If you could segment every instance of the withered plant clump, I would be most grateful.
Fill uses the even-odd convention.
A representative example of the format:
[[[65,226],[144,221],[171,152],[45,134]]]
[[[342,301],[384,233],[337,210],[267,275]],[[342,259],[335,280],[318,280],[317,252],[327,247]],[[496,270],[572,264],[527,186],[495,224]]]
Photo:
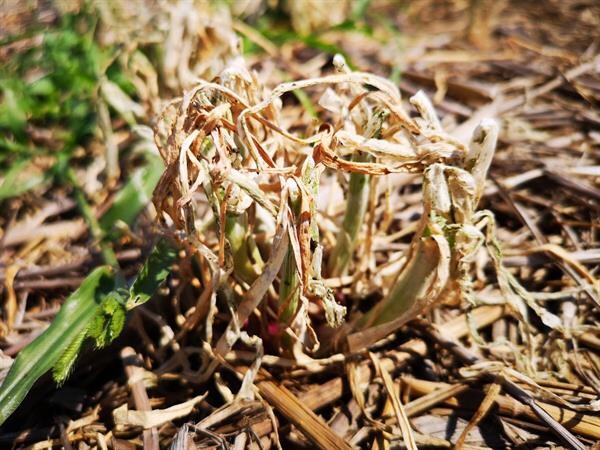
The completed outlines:
[[[561,327],[556,317],[542,309],[501,265],[501,250],[494,236],[494,217],[490,212],[477,210],[499,131],[494,120],[483,120],[466,144],[445,132],[428,98],[420,91],[409,100],[418,115],[412,118],[404,107],[398,89],[389,81],[374,74],[350,71],[341,56],[334,57],[335,74],[281,84],[271,89],[260,84],[255,74],[240,63],[226,69],[213,81],[202,80],[166,109],[155,136],[167,168],[154,193],[154,202],[165,227],[175,234],[202,269],[202,299],[210,299],[210,307],[198,307],[184,315],[189,326],[204,322],[205,350],[201,378],[206,380],[239,339],[258,347],[257,368],[264,343],[272,351],[295,357],[297,362],[310,361],[306,355],[326,355],[337,349],[359,350],[385,337],[438,302],[477,304],[471,268],[479,251],[486,247],[496,270],[501,291],[517,312],[526,315],[526,304],[539,314],[547,325]],[[403,172],[422,178],[422,217],[413,231],[412,243],[400,258],[379,259],[374,256],[374,241],[392,230],[385,203],[394,188],[387,176]],[[310,121],[289,94],[302,90],[316,103],[317,116]],[[355,306],[370,295],[379,300],[363,314]],[[348,288],[354,303],[340,293],[342,287]],[[341,221],[331,215],[332,209],[344,217]],[[335,193],[342,184],[344,201]],[[332,327],[339,327],[346,320],[330,341]],[[317,354],[322,337],[328,340]],[[320,325],[324,316],[329,327]]]

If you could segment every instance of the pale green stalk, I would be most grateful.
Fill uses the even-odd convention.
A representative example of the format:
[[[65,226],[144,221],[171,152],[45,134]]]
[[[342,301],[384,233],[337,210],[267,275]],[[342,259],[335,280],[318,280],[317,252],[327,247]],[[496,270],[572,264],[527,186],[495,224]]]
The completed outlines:
[[[297,312],[301,294],[301,282],[293,247],[290,245],[282,267],[279,294],[279,317],[280,323],[287,325]],[[311,243],[319,243],[319,232],[316,217],[317,214],[315,201],[318,196],[320,172],[316,167],[315,161],[310,156],[304,161],[301,172],[301,176],[303,187],[308,193],[309,210],[310,216],[309,231]],[[294,184],[290,185],[290,206],[296,219],[299,218],[302,212],[302,197]],[[305,278],[309,280],[309,285],[317,278],[321,278],[320,269],[316,270],[312,267],[312,273]]]
[[[287,252],[285,259],[282,266],[282,274],[279,292],[279,322],[286,325],[293,317],[296,312],[300,298],[300,280],[294,253],[292,245],[290,245]],[[299,216],[301,209],[300,193],[296,192],[290,192],[290,206],[295,217]]]
[[[415,305],[419,305],[415,312],[425,307],[424,303],[428,303],[436,297],[429,294],[435,281],[441,281],[439,288],[433,291],[438,293],[445,283],[445,279],[440,280],[438,275],[441,256],[436,244],[427,237],[421,237],[413,252],[392,289],[385,300],[380,302],[357,322],[356,326],[357,330],[380,325],[401,317],[413,317],[410,311]],[[419,299],[423,298],[424,302],[418,303]]]
[[[495,148],[498,130],[495,121],[484,120],[474,132],[469,154],[466,159],[466,169],[438,163],[430,165],[424,172],[423,195],[424,211],[418,231],[414,237],[406,262],[389,294],[383,300],[356,323],[354,329],[361,332],[347,338],[352,351],[368,345],[389,334],[430,307],[441,298],[449,299],[456,296],[469,300],[473,297],[471,280],[469,272],[475,255],[486,238],[474,224],[475,208],[484,187],[485,176],[491,162]],[[497,263],[497,271],[501,289],[508,284],[503,277],[502,267]],[[426,103],[422,103],[425,109],[430,108]]]
[[[366,212],[368,207],[370,187],[370,176],[362,173],[351,173],[349,183],[348,196],[344,218],[341,229],[338,234],[335,247],[328,261],[328,268],[329,276],[340,276],[345,273],[357,244],[360,229],[365,219]],[[383,123],[387,117],[387,113],[383,111],[374,111],[366,127],[367,129],[365,134],[369,138],[377,138],[380,134]],[[366,162],[370,160],[370,156],[360,153],[353,156],[352,161],[357,162]]]
[[[369,175],[358,173],[352,173],[350,177],[347,203],[342,227],[338,234],[335,247],[329,259],[328,266],[329,276],[339,276],[343,275],[348,266],[356,245],[360,229],[364,221],[369,199]],[[356,155],[351,159],[356,162],[364,162],[368,160],[368,155]]]

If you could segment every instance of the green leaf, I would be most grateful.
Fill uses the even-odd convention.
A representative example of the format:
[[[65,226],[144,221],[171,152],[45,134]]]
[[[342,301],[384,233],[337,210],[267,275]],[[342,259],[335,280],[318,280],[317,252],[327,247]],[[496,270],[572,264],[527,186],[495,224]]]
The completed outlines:
[[[23,91],[25,87],[24,83],[20,80],[15,78],[9,79],[0,79],[0,130],[4,131],[8,130],[14,133],[21,133],[24,128],[27,121],[27,112],[32,106],[28,97],[23,95]]]
[[[161,284],[165,281],[171,270],[171,267],[177,257],[177,249],[170,244],[166,239],[161,239],[157,244],[148,258],[131,287],[129,293],[129,299],[126,306],[128,310],[138,306],[148,301]]]
[[[140,305],[149,300],[155,291],[165,280],[170,272],[170,268],[177,256],[177,249],[164,239],[159,241],[129,290],[129,299],[125,305],[117,280],[111,267],[103,266],[96,269],[85,279],[81,285],[65,302],[54,320],[47,330],[19,353],[0,389],[0,426],[14,412],[37,380],[52,368],[54,379],[59,383],[63,382],[68,376],[87,336],[94,339],[97,347],[102,347],[110,343],[120,334],[125,322],[126,310]]]
[[[41,376],[56,366],[57,370],[55,374],[66,377],[72,362],[80,346],[80,342],[91,322],[100,310],[102,302],[115,287],[113,272],[110,267],[104,266],[96,269],[85,279],[81,285],[64,303],[53,322],[46,331],[20,352],[10,369],[8,374],[0,388],[0,425],[4,422],[16,409],[34,384]]]
[[[28,191],[43,182],[46,177],[44,173],[37,168],[28,160],[24,160],[17,163],[14,163],[5,175],[4,178],[0,184],[0,201],[17,196]]]
[[[160,178],[164,169],[164,166],[161,159],[148,153],[146,157],[148,161],[147,165],[137,170],[130,178],[116,195],[113,203],[109,210],[105,213],[99,221],[100,226],[107,234],[108,238],[116,238],[120,232],[114,228],[116,223],[120,221],[125,223],[131,225],[142,210],[150,201],[154,189]]]

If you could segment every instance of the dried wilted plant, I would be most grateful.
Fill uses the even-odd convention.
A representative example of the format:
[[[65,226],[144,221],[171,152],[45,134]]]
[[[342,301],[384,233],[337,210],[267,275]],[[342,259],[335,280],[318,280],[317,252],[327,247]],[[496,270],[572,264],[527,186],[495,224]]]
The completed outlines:
[[[238,57],[212,81],[198,80],[196,86],[166,107],[155,129],[155,141],[167,168],[154,191],[154,203],[167,233],[177,238],[202,273],[200,302],[184,315],[183,333],[204,322],[205,343],[202,367],[191,375],[195,381],[206,381],[239,339],[257,350],[256,361],[246,375],[239,395],[252,396],[249,387],[260,364],[263,351],[262,338],[269,338],[269,347],[292,356],[298,363],[308,364],[318,348],[320,334],[314,330],[310,311],[321,311],[330,327],[337,327],[345,320],[346,308],[336,302],[331,280],[344,275],[358,282],[365,278],[360,261],[356,261],[355,251],[360,244],[372,273],[380,270],[369,255],[378,198],[376,178],[393,172],[423,175],[423,215],[396,277],[374,276],[366,282],[384,296],[368,313],[351,317],[350,325],[341,329],[341,336],[353,352],[389,334],[443,298],[463,298],[475,304],[470,278],[472,258],[484,242],[491,250],[501,288],[518,309],[519,298],[541,314],[546,323],[556,324],[555,318],[540,308],[501,266],[501,254],[493,235],[493,218],[490,213],[475,211],[498,138],[494,121],[483,121],[467,147],[444,131],[428,99],[421,92],[410,99],[420,117],[412,119],[404,109],[398,89],[389,81],[369,73],[351,72],[340,55],[335,57],[336,74],[281,84],[269,91]],[[152,280],[138,301],[139,282],[129,293],[102,296],[110,307],[89,311],[90,326],[73,334],[66,353],[58,341],[49,344],[55,349],[56,361],[47,363],[65,379],[83,340],[92,335],[101,346],[113,339],[122,326],[124,311],[147,301],[149,289],[165,278],[164,268],[173,256],[154,261],[152,256],[139,277]],[[350,173],[345,216],[334,243],[324,213],[318,209],[320,186],[331,182],[330,172]],[[284,97],[300,89],[306,90],[319,106],[319,121],[300,120],[304,111]],[[23,374],[17,368],[34,360],[25,354],[7,379],[18,381]],[[251,336],[244,328],[254,314],[259,314],[260,329]],[[6,407],[10,414],[28,387],[19,390],[19,399]],[[367,216],[366,243],[359,244]],[[224,328],[218,339],[213,339],[214,330]],[[225,299],[226,311],[216,297]],[[10,385],[3,393],[12,395]]]
[[[231,66],[212,82],[202,80],[166,111],[167,123],[156,135],[167,169],[155,192],[154,201],[167,226],[180,231],[183,242],[210,267],[211,281],[203,286],[213,298],[224,290],[232,301],[229,326],[214,347],[217,354],[223,357],[243,334],[242,327],[260,304],[268,335],[284,350],[317,349],[318,337],[310,325],[309,303],[321,304],[330,327],[341,325],[346,308],[336,303],[329,278],[347,274],[356,279],[362,270],[352,257],[364,228],[369,202],[377,201],[370,178],[397,172],[423,174],[423,215],[396,279],[377,278],[378,290],[388,293],[373,309],[344,329],[351,349],[357,350],[385,336],[441,299],[463,298],[475,304],[470,278],[472,259],[484,242],[493,248],[494,238],[480,231],[494,219],[489,213],[475,211],[495,149],[498,130],[495,121],[484,120],[467,146],[444,131],[427,97],[420,92],[410,100],[420,116],[414,119],[404,110],[398,89],[387,80],[368,73],[350,72],[340,55],[333,60],[338,74],[281,84],[269,91],[242,65]],[[334,243],[321,237],[331,237],[323,212],[318,209],[320,183],[328,183],[327,169],[350,174],[345,215]],[[299,108],[282,100],[285,95],[300,89],[307,90],[320,106],[318,124],[298,120]],[[210,346],[216,309],[212,307],[206,316],[206,336]],[[206,376],[218,363],[205,361]]]

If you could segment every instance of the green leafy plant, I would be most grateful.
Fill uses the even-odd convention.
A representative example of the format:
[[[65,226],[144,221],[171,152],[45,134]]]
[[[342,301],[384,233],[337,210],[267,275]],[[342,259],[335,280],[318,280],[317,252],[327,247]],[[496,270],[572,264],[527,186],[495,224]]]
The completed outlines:
[[[111,343],[120,333],[125,323],[126,311],[142,304],[149,300],[156,289],[164,282],[177,255],[176,249],[165,240],[160,240],[128,290],[115,275],[114,269],[108,266],[99,267],[89,274],[78,289],[70,295],[47,330],[19,353],[0,388],[0,425],[10,416],[22,401],[36,381],[47,372],[51,371],[55,381],[60,384],[64,382],[72,370],[78,355],[87,340],[92,341],[96,348],[102,348]]]
[[[0,85],[3,101],[0,117],[0,128],[3,132],[0,142],[0,148],[5,150],[20,149],[24,153],[31,153],[32,149],[26,130],[26,125],[41,125],[53,131],[53,138],[59,141],[61,147],[71,148],[93,133],[95,120],[94,100],[98,84],[99,76],[107,60],[107,52],[94,43],[92,36],[93,24],[91,19],[84,16],[67,15],[63,18],[59,28],[45,33],[41,44],[15,56],[2,68]],[[78,33],[77,28],[86,30],[82,33]]]
[[[113,273],[111,268],[101,267],[91,273],[82,284],[67,300],[48,329],[40,336],[19,353],[0,389],[0,423],[4,422],[14,411],[37,380],[45,373],[51,370],[58,383],[64,381],[88,332],[90,325],[102,309],[106,298],[115,288]]]
[[[57,176],[56,180],[60,182],[62,160],[69,160],[75,148],[84,144],[97,133],[98,91],[101,77],[105,76],[126,89],[130,88],[122,69],[113,60],[116,49],[109,47],[103,48],[94,41],[95,20],[94,15],[85,9],[83,13],[63,15],[57,27],[47,30],[28,30],[41,41],[12,56],[0,68],[0,172],[7,171],[0,181],[0,200],[19,195]],[[45,158],[44,166],[53,165],[55,170],[38,169],[40,158]]]

